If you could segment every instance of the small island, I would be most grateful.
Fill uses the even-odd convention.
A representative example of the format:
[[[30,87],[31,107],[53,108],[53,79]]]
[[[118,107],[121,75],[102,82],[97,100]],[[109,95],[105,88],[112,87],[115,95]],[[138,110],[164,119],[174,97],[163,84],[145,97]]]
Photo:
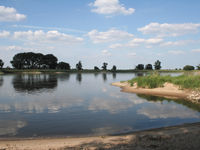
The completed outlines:
[[[168,98],[179,99],[183,99],[191,101],[193,103],[200,104],[200,75],[198,71],[196,74],[186,74],[178,76],[162,76],[158,74],[153,74],[145,76],[139,77],[134,78],[130,80],[112,83],[113,86],[116,86],[121,87],[123,92],[133,92],[131,93],[150,95],[159,96]]]

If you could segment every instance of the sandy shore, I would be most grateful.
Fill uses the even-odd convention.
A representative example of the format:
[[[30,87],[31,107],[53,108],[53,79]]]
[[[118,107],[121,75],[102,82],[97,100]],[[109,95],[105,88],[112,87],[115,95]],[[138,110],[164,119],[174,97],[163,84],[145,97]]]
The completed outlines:
[[[145,150],[154,150],[152,149],[161,150],[169,149],[174,150],[174,149],[179,150],[186,150],[190,149],[195,150],[200,150],[200,123],[194,123],[192,124],[187,124],[178,126],[155,129],[137,132],[126,135],[116,136],[106,136],[96,137],[74,138],[48,138],[26,139],[0,139],[0,150],[17,150],[15,149],[23,150],[46,150],[55,149],[62,150],[95,149],[103,149],[130,150],[134,149]]]
[[[127,82],[116,82],[111,84],[114,86],[117,86],[121,88],[123,92],[129,92],[139,94],[144,94],[148,95],[159,96],[168,98],[179,99],[183,99],[191,101],[191,102],[200,104],[200,93],[196,91],[188,90],[182,90],[177,86],[171,83],[165,83],[163,87],[155,88],[152,89],[142,88],[137,87],[137,84],[134,84],[134,86],[129,86],[131,85]]]

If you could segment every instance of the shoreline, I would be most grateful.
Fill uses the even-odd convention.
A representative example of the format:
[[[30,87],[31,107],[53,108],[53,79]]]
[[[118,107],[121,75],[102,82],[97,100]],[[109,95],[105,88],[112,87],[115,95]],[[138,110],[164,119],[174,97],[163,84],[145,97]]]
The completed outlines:
[[[30,149],[35,150],[39,149],[43,150],[54,149],[94,149],[131,149],[136,148],[147,149],[154,149],[155,147],[160,148],[166,147],[171,148],[176,147],[176,148],[180,147],[180,149],[186,148],[188,146],[192,147],[195,150],[200,148],[200,142],[199,144],[200,136],[199,137],[200,129],[200,122],[196,123],[192,123],[167,127],[158,128],[141,131],[135,131],[135,132],[122,135],[110,136],[105,136],[83,137],[71,137],[55,138],[57,137],[36,138],[10,139],[0,138],[0,149],[4,149],[8,150],[15,149]],[[187,146],[185,148],[185,143]]]
[[[171,83],[165,83],[163,87],[153,88],[152,89],[148,88],[143,88],[137,87],[137,84],[135,84],[132,86],[127,82],[115,82],[111,84],[111,85],[115,86],[120,87],[122,92],[134,93],[139,94],[149,95],[163,97],[168,98],[179,99],[183,99],[189,101],[193,103],[200,104],[200,96],[199,92],[194,91],[186,89],[183,90],[178,88],[180,87]]]

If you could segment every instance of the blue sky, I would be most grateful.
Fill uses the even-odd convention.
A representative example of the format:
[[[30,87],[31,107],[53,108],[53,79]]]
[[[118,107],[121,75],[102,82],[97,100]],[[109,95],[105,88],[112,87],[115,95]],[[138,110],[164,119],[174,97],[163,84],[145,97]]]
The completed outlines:
[[[200,0],[119,0],[44,0],[0,0],[0,58],[5,62],[5,66],[11,66],[9,62],[16,53],[32,51],[46,54],[51,53],[57,56],[60,61],[64,61],[69,62],[73,68],[77,62],[81,60],[84,68],[93,68],[95,65],[101,67],[103,62],[107,62],[110,69],[114,64],[119,68],[134,68],[136,64],[141,63],[145,64],[150,63],[154,63],[158,58],[162,63],[163,68],[180,68],[187,64],[197,66],[200,62]]]

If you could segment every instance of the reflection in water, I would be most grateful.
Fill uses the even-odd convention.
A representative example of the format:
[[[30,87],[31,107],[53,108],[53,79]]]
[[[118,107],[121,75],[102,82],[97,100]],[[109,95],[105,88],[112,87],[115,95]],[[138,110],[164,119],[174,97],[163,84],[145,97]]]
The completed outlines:
[[[141,72],[136,72],[135,75],[136,77],[140,77],[145,76],[145,73]]]
[[[3,84],[3,76],[0,75],[0,86],[4,85]]]
[[[26,74],[3,76],[4,83],[0,90],[0,137],[4,136],[29,137],[34,135],[41,136],[47,136],[62,135],[71,136],[93,134],[110,134],[125,133],[134,130],[140,130],[184,123],[195,122],[200,121],[200,113],[194,110],[188,105],[175,103],[176,101],[161,99],[157,97],[144,97],[131,93],[120,92],[120,88],[111,86],[110,83],[117,81],[121,81],[130,79],[134,77],[133,73],[122,74],[100,73],[94,77],[94,74],[86,74],[82,73],[76,74],[59,73],[57,74],[37,74],[33,75],[29,74],[25,75]],[[50,93],[48,89],[54,89]],[[81,82],[83,78],[85,82]],[[33,93],[26,93],[27,91]]]
[[[116,79],[116,73],[114,71],[112,74],[113,79]]]
[[[3,135],[9,136],[13,136],[17,134],[17,132],[19,129],[24,127],[25,125],[26,127],[26,122],[18,120],[0,120],[0,136],[5,136]]]
[[[82,74],[81,73],[77,73],[76,75],[76,79],[80,84],[82,80]]]
[[[60,81],[68,81],[70,78],[70,73],[60,73],[62,74],[58,74],[57,76]]]
[[[174,102],[178,104],[181,104],[196,111],[200,112],[200,105],[192,103],[192,102],[185,100],[180,99],[182,100],[175,100],[167,98],[160,97],[148,95],[137,94],[137,96],[151,102],[158,102],[162,103],[166,101],[170,102]]]
[[[150,118],[151,119],[157,119],[162,118],[160,119],[175,118],[182,118],[180,119],[189,118],[199,118],[199,117],[198,113],[191,110],[185,107],[181,107],[176,105],[174,106],[173,106],[169,103],[164,104],[158,103],[153,103],[153,104],[148,106],[148,107],[143,106],[143,107],[136,112],[139,114],[141,114],[146,116]]]
[[[107,80],[107,74],[106,73],[102,73],[102,77],[104,82],[108,81]]]
[[[53,89],[57,87],[57,77],[55,75],[47,74],[22,74],[14,76],[13,81],[12,81],[14,89],[19,92],[28,92],[30,93],[39,92],[43,89]]]

